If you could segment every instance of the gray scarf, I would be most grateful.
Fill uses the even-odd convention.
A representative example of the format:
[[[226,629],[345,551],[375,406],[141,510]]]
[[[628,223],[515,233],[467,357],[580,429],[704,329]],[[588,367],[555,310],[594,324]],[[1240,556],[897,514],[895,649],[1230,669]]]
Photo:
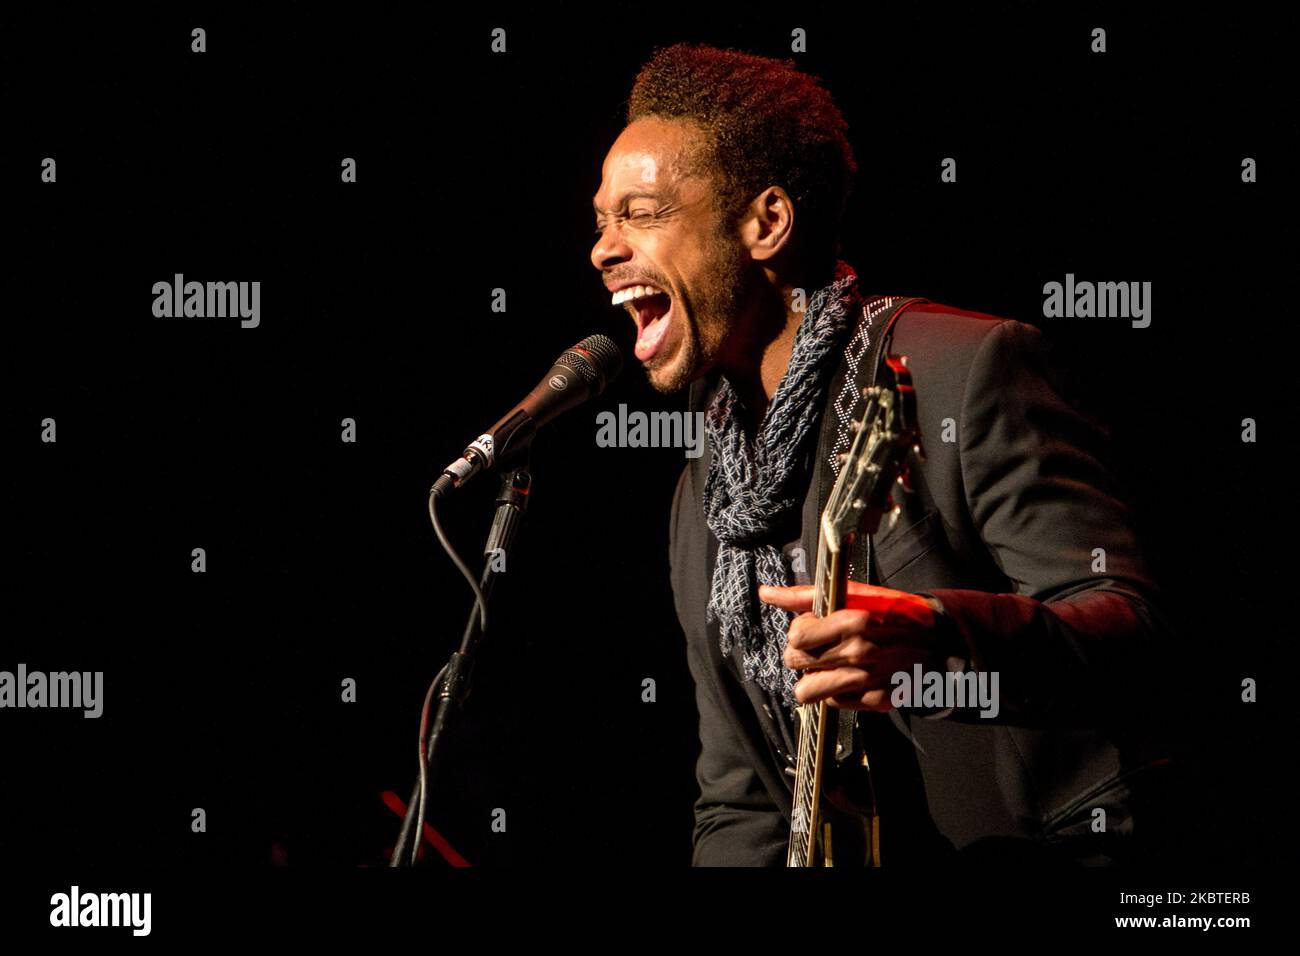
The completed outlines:
[[[723,657],[738,643],[742,649],[744,680],[756,682],[789,708],[796,704],[793,689],[800,675],[782,664],[791,614],[757,600],[758,585],[789,586],[793,581],[776,535],[794,520],[801,509],[799,463],[818,433],[816,428],[850,317],[857,307],[856,274],[847,263],[839,261],[831,282],[812,295],[796,335],[788,368],[750,445],[737,414],[740,399],[724,375],[706,416],[706,431],[712,455],[703,496],[706,521],[719,543],[707,613],[708,622],[719,621]]]

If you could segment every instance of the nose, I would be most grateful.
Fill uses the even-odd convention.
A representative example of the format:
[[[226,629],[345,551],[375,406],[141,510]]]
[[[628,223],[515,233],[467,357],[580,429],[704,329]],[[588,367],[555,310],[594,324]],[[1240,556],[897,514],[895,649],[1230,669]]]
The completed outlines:
[[[591,251],[591,262],[596,269],[603,272],[612,265],[631,259],[632,251],[625,241],[617,224],[611,222],[598,237]]]

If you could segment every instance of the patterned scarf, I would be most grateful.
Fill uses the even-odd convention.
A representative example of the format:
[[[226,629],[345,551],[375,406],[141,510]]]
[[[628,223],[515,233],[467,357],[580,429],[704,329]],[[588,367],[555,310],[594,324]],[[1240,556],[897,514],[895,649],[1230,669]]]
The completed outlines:
[[[725,658],[737,643],[742,647],[744,680],[757,682],[790,709],[796,704],[793,689],[800,675],[782,664],[791,614],[757,600],[758,585],[789,586],[793,581],[779,542],[773,538],[801,512],[798,464],[816,437],[818,421],[845,331],[858,304],[855,272],[846,262],[838,261],[832,281],[812,296],[796,333],[788,368],[750,445],[736,411],[741,401],[724,375],[707,413],[706,432],[712,455],[703,496],[706,521],[719,542],[706,620],[720,622],[721,649]]]

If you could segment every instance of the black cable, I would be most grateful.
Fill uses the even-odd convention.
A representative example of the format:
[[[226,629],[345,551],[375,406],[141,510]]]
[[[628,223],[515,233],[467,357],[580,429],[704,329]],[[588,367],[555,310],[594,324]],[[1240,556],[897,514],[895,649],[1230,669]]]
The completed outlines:
[[[432,700],[449,665],[444,664],[429,687],[423,704],[420,723],[419,746],[420,777],[418,787],[418,803],[417,832],[412,845],[410,864],[415,865],[422,841],[426,807],[428,766],[426,744],[428,718]]]
[[[410,865],[414,866],[422,842],[428,792],[428,766],[427,743],[428,724],[431,704],[448,666],[445,663],[427,690],[421,714],[418,753],[420,770],[418,788],[418,813],[415,824],[415,832],[410,851]],[[439,496],[431,491],[428,500],[428,508],[431,521],[438,539],[444,550],[472,588],[479,614],[481,632],[487,632],[487,611],[486,602],[479,585],[448,539],[439,521],[436,507]]]
[[[438,496],[431,492],[428,501],[428,507],[430,518],[439,541],[447,554],[469,584],[474,594],[480,615],[480,628],[484,633],[487,629],[487,609],[485,600],[478,583],[468,568],[459,556],[445,534],[438,519],[436,504]]]

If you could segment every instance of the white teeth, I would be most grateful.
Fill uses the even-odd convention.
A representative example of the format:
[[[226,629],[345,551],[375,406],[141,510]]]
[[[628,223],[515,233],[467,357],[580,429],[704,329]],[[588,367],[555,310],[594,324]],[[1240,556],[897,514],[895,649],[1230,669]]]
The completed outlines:
[[[629,301],[661,293],[660,290],[654,287],[642,285],[638,285],[620,290],[613,293],[611,299],[611,305],[617,306]]]

